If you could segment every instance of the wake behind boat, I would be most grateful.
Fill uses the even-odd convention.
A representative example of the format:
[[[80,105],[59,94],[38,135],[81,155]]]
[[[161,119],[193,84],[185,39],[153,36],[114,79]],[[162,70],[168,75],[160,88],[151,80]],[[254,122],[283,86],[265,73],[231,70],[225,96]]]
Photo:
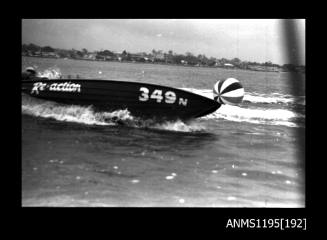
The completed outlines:
[[[110,111],[126,109],[134,116],[146,119],[150,118],[158,120],[188,120],[204,116],[217,110],[223,103],[232,104],[236,104],[242,101],[244,93],[243,88],[237,80],[230,78],[223,81],[218,81],[214,88],[214,92],[215,100],[196,94],[182,90],[165,86],[145,83],[110,80],[82,79],[51,79],[36,77],[31,69],[30,71],[22,75],[22,92],[23,92],[33,97],[70,105],[91,106],[97,111]],[[29,72],[33,73],[32,76],[28,76]],[[228,96],[225,96],[226,92]]]

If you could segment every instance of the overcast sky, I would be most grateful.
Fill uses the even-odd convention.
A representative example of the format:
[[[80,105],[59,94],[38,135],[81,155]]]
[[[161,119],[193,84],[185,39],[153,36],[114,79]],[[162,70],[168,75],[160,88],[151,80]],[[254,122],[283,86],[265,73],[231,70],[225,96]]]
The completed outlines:
[[[279,64],[288,63],[281,28],[281,20],[271,19],[151,19],[39,19],[22,19],[22,43],[33,43],[42,46],[50,46],[55,48],[74,49],[80,50],[84,48],[90,51],[105,49],[118,52],[125,50],[132,53],[143,52],[151,53],[152,49],[167,51],[171,50],[176,53],[183,54],[190,52],[195,55],[204,54],[208,57],[224,58],[231,59],[236,57],[244,61],[254,61],[263,63],[269,61]],[[305,65],[305,20],[296,20],[300,51],[301,64]]]

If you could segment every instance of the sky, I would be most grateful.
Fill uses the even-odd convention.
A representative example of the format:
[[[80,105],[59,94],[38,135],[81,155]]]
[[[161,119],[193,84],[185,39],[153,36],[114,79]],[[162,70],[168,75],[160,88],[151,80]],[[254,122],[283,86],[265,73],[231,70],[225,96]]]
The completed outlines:
[[[291,63],[288,58],[282,28],[282,20],[276,19],[22,19],[22,43],[28,44],[33,43],[42,46],[50,46],[54,48],[73,49],[81,50],[85,48],[89,51],[108,50],[118,52],[126,51],[132,53],[144,52],[149,53],[154,49],[166,52],[170,50],[178,54],[183,54],[190,52],[195,55],[204,54],[209,57],[233,59],[238,58],[243,61],[254,61],[262,63],[270,61],[277,64]],[[298,50],[301,61],[297,64],[305,65],[305,19],[295,19],[298,44]]]

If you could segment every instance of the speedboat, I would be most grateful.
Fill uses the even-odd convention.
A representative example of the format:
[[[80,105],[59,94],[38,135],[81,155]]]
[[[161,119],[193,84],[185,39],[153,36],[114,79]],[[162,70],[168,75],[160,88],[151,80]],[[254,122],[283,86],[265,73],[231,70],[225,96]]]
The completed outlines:
[[[162,120],[188,120],[201,117],[216,111],[221,105],[225,103],[221,88],[225,84],[224,89],[229,88],[228,92],[243,89],[238,80],[234,79],[230,85],[224,81],[218,81],[215,85],[213,93],[214,97],[213,99],[180,89],[164,86],[139,82],[121,81],[115,80],[79,79],[51,79],[36,77],[28,78],[24,76],[21,84],[22,88],[22,92],[36,98],[47,100],[69,105],[92,106],[95,111],[110,111],[126,109],[134,116],[147,119],[148,118]],[[244,97],[242,96],[235,97],[235,93],[233,98],[238,102]],[[227,104],[231,102],[231,97],[227,97]],[[235,87],[231,87],[234,83]]]

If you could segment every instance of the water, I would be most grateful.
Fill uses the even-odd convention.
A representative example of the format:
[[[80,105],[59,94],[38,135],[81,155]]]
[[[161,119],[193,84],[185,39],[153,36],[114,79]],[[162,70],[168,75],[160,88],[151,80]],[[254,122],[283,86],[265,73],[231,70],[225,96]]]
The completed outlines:
[[[111,79],[152,83],[179,88],[212,98],[212,87],[218,79],[234,77],[240,80],[245,89],[244,102],[239,106],[224,105],[214,113],[187,123],[179,121],[162,123],[147,121],[140,122],[125,109],[113,112],[94,112],[91,107],[66,106],[51,102],[34,99],[22,93],[22,206],[141,206],[208,207],[305,207],[305,169],[304,165],[305,97],[304,91],[294,92],[287,79],[292,78],[300,83],[305,81],[305,76],[300,74],[255,72],[239,70],[132,63],[79,61],[73,60],[22,57],[22,69],[28,66],[36,66],[43,76],[56,77],[59,72],[64,75],[78,75],[84,78]],[[126,125],[122,126],[107,120],[113,117],[121,119]]]

